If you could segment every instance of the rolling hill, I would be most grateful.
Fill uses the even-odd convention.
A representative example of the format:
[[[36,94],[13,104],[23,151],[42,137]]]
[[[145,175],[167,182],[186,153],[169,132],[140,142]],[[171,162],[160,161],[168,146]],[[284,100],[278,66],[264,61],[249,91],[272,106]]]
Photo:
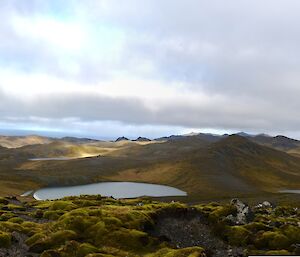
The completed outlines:
[[[2,146],[8,148],[16,148],[21,147],[26,145],[41,144],[45,144],[49,143],[53,141],[53,139],[46,137],[45,137],[33,135],[29,136],[0,136],[0,146]]]
[[[179,137],[175,139],[146,142],[127,141],[109,142],[96,142],[83,144],[60,142],[54,142],[47,144],[26,146],[14,149],[5,149],[1,151],[0,160],[2,183],[14,183],[10,190],[19,192],[18,181],[23,181],[21,190],[36,188],[43,186],[72,185],[104,181],[135,181],[161,184],[174,186],[187,192],[190,200],[210,199],[249,196],[255,196],[265,194],[275,194],[281,189],[300,189],[300,158],[270,147],[256,143],[247,137],[236,135],[219,137],[215,139],[194,135]],[[68,156],[84,157],[83,153],[89,157],[58,161],[29,161],[28,158],[39,157]]]

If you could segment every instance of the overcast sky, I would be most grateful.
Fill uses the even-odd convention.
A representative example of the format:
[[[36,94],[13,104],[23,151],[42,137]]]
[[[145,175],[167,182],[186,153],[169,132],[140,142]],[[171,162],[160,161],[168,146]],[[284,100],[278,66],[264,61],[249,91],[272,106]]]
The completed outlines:
[[[163,0],[87,0],[83,1],[69,0],[25,0],[0,0],[0,129],[5,130],[24,131],[108,138],[124,135],[129,137],[144,136],[152,137],[196,131],[219,133],[243,131],[254,133],[284,134],[300,139],[300,0]]]

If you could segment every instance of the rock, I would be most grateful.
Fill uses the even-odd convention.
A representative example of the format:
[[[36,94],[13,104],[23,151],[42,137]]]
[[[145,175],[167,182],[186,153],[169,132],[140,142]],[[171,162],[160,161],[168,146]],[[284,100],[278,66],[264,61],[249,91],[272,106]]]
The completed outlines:
[[[272,204],[270,202],[266,201],[265,201],[264,202],[259,204],[255,206],[256,209],[271,208],[272,208]]]
[[[260,212],[262,214],[271,214],[272,210],[273,212],[273,207],[271,203],[267,201],[263,201],[265,202],[260,203],[257,205],[253,207],[253,210]]]
[[[252,213],[249,207],[250,206],[248,206],[239,200],[237,199],[232,199],[231,201],[231,205],[235,206],[237,210],[236,216],[232,215],[232,214],[227,216],[226,219],[230,221],[232,223],[236,225],[243,225],[248,223],[250,219]]]
[[[237,220],[236,221],[236,217],[231,214],[229,215],[225,218],[225,221],[230,225],[235,225]]]
[[[266,208],[272,208],[272,204],[270,202],[266,201],[265,200],[262,204],[263,207]]]

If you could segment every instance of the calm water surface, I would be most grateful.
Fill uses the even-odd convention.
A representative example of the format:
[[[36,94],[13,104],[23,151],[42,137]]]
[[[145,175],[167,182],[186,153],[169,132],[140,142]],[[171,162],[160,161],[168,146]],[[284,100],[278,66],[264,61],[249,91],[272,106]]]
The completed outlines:
[[[188,194],[181,190],[172,187],[154,184],[141,183],[127,182],[103,182],[101,183],[96,183],[92,184],[75,186],[61,187],[44,188],[36,191],[33,195],[34,198],[38,200],[44,200],[49,199],[49,200],[62,198],[68,196],[91,195],[99,194],[103,196],[112,196],[115,198],[133,198],[143,196],[163,197],[166,196],[185,196]]]
[[[290,190],[286,189],[288,190],[284,190],[278,191],[281,193],[291,193],[300,194],[300,190]]]
[[[52,158],[33,158],[28,160],[33,161],[50,161],[48,160],[52,161],[50,160],[57,161],[64,161],[66,160],[77,159],[73,157],[54,157]]]

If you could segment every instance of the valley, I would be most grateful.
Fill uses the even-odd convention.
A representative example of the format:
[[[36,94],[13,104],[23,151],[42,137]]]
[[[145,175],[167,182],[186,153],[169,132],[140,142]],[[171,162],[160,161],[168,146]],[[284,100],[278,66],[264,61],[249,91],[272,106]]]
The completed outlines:
[[[184,136],[173,136],[150,140],[130,140],[122,137],[114,141],[101,141],[88,139],[66,138],[59,139],[51,138],[41,141],[32,141],[32,137],[19,139],[14,146],[7,147],[7,138],[0,142],[0,206],[0,256],[69,257],[163,257],[245,257],[250,254],[283,255],[299,255],[300,232],[299,227],[300,189],[300,159],[296,153],[299,146],[299,141],[283,137],[250,136],[237,134],[219,136],[203,134]]]
[[[0,163],[1,189],[0,194],[5,195],[11,194],[19,195],[29,190],[36,190],[43,187],[68,186],[81,185],[100,182],[119,181],[151,183],[171,186],[187,192],[187,197],[183,201],[194,202],[212,199],[228,199],[234,197],[241,197],[250,198],[261,195],[282,198],[283,194],[277,193],[282,189],[300,189],[300,159],[295,153],[300,145],[299,141],[281,136],[273,137],[260,135],[256,136],[226,135],[220,136],[208,134],[199,134],[190,136],[174,136],[150,140],[130,140],[121,138],[115,141],[101,141],[89,139],[65,138],[59,139],[49,138],[41,142],[32,144],[32,137],[22,139],[23,146],[16,145],[12,148],[0,147]],[[6,137],[0,144],[5,145],[7,141]],[[298,199],[297,194],[290,197]]]

